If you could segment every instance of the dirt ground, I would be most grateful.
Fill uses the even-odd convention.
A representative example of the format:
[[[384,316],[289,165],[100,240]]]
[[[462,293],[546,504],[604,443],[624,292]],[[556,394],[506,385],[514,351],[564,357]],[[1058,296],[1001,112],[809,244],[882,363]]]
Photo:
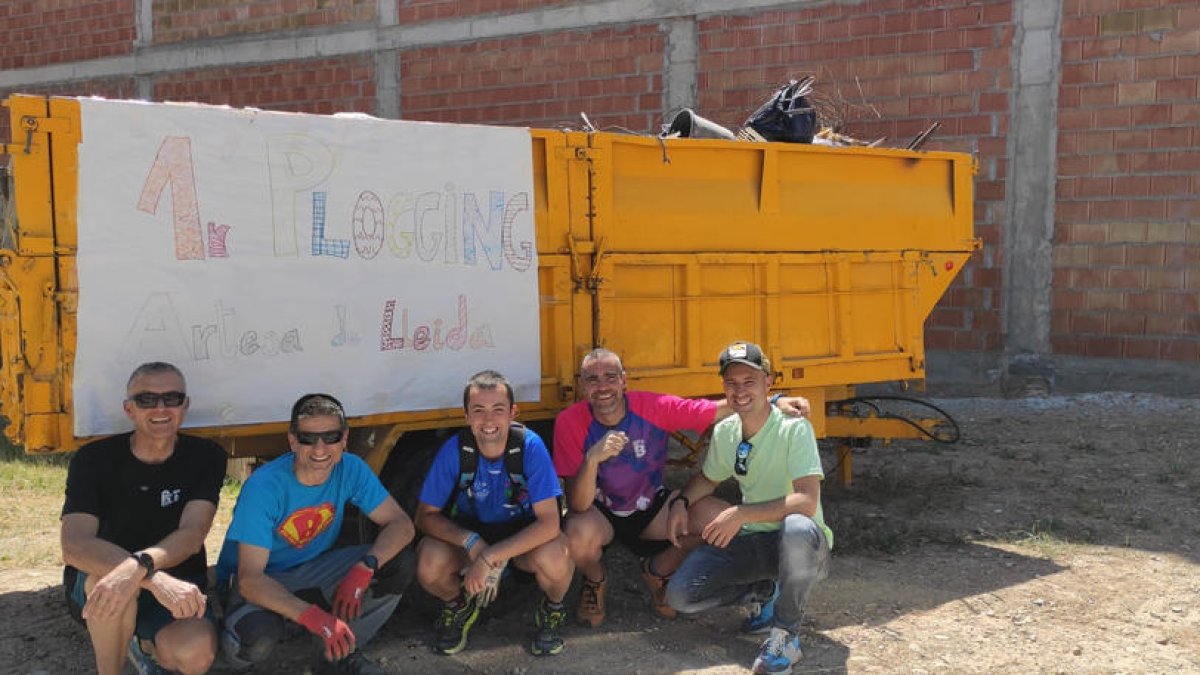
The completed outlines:
[[[854,485],[846,489],[826,480],[823,504],[838,541],[830,576],[812,593],[803,640],[806,657],[795,672],[904,673],[966,672],[1159,673],[1200,672],[1200,419],[1200,400],[1128,394],[1096,394],[1019,400],[937,399],[960,423],[963,438],[954,445],[907,442],[855,451]],[[609,620],[599,630],[570,626],[564,654],[538,659],[526,653],[535,590],[531,586],[507,588],[505,602],[473,629],[468,649],[455,657],[434,656],[428,647],[434,604],[414,593],[365,651],[394,673],[745,673],[756,652],[759,641],[735,634],[745,609],[730,607],[691,619],[656,619],[643,595],[632,556],[610,552]],[[0,574],[0,673],[81,673],[93,670],[85,635],[62,610],[58,566],[48,559],[45,566]],[[305,671],[307,642],[302,637],[283,646],[287,652],[272,672],[299,673]],[[830,447],[822,450],[829,474],[836,460]]]

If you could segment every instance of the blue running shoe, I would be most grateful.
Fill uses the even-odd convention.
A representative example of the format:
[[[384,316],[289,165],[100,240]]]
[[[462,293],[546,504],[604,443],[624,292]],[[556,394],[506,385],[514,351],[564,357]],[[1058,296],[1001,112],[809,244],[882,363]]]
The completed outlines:
[[[751,671],[757,675],[790,675],[794,665],[803,658],[798,634],[793,634],[782,628],[775,627],[770,629],[770,635],[764,642],[754,663]]]
[[[132,638],[127,651],[128,660],[139,675],[167,675],[167,671],[162,668],[154,658],[142,650],[139,638],[135,634]]]
[[[759,634],[767,632],[773,624],[775,612],[774,607],[780,593],[780,586],[776,581],[770,580],[771,589],[768,597],[758,596],[750,604],[750,614],[744,621],[741,627],[741,632],[749,634]]]

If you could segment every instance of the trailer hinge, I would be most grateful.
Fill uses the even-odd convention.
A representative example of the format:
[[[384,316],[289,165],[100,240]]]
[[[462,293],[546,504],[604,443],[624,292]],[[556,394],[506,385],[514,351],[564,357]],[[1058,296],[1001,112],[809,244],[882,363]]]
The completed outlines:
[[[578,240],[568,237],[568,247],[570,251],[571,269],[571,274],[576,290],[585,289],[591,293],[596,293],[605,281],[599,272],[600,263],[608,253],[604,248],[604,239],[601,238],[594,242],[590,240]],[[586,257],[591,254],[590,266]]]
[[[23,154],[31,154],[35,133],[44,133],[51,134],[68,132],[73,129],[69,119],[49,117],[42,117],[31,115],[22,115],[19,121],[20,131],[24,132]],[[10,144],[6,147],[10,150],[18,144]]]

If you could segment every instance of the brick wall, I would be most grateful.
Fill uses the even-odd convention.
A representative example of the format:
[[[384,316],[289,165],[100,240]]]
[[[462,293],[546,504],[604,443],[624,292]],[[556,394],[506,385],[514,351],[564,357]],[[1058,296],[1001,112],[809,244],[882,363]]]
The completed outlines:
[[[127,54],[131,52],[135,33],[133,2],[126,0],[4,0],[0,2],[0,70],[23,68]]]
[[[349,57],[240,68],[226,68],[176,73],[156,79],[153,85],[153,99],[164,101],[188,101],[285,111],[329,114],[337,112],[374,112],[376,99],[373,60],[369,57]]]
[[[657,130],[662,113],[663,95],[664,37],[656,26],[643,25],[623,28],[552,33],[411,50],[401,53],[401,108],[405,118],[436,121],[527,125],[544,127],[581,126],[580,112],[585,112],[598,129],[615,125],[638,131]]]
[[[1059,154],[1052,308],[1053,352],[1068,355],[1197,361],[1200,357],[1200,197],[1200,6],[1190,0],[1146,0],[1099,3],[1068,0],[1064,6],[1062,83],[1060,93]]]
[[[921,0],[875,0],[852,4],[824,4],[806,9],[711,17],[700,20],[699,105],[700,114],[735,128],[779,85],[804,74],[816,75],[816,100],[823,117],[855,137],[872,140],[884,136],[888,145],[903,145],[936,120],[942,125],[925,148],[975,153],[981,166],[976,182],[976,231],[986,246],[964,271],[927,323],[926,338],[928,347],[994,351],[1001,346],[999,229],[1004,212],[1007,131],[1011,66],[1012,8],[1008,0],[970,3]]]
[[[315,27],[376,21],[376,0],[191,0],[182,3],[177,0],[153,0],[153,42],[163,44],[199,39],[306,29]]]
[[[537,9],[572,4],[571,0],[397,0],[399,4],[398,19],[401,24],[491,14]]]

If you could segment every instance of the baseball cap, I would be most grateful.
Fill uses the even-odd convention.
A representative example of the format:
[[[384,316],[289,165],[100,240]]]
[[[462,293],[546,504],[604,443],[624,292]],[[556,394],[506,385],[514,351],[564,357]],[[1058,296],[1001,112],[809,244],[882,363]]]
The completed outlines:
[[[760,347],[754,343],[746,342],[734,342],[725,348],[719,358],[719,372],[723,375],[728,366],[734,363],[741,363],[752,367],[758,370],[766,372],[769,367],[768,363]]]

